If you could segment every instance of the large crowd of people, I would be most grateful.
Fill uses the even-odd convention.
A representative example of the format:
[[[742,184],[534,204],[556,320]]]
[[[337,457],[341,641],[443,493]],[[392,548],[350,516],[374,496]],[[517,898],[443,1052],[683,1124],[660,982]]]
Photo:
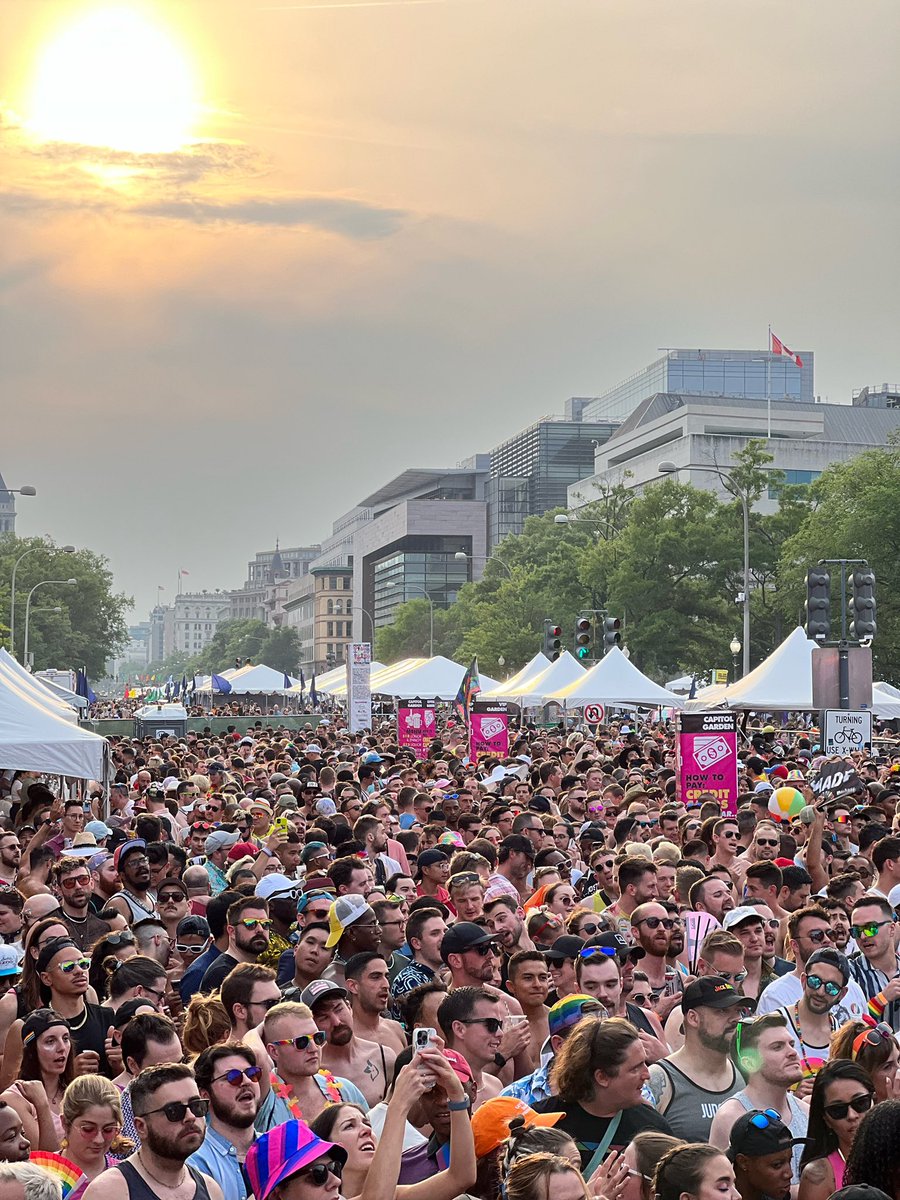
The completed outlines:
[[[674,732],[662,724],[515,730],[507,759],[468,760],[465,731],[450,718],[422,758],[400,745],[390,721],[358,736],[336,714],[312,731],[291,733],[265,717],[247,732],[111,739],[112,771],[107,782],[61,788],[25,771],[0,776],[0,1147],[0,1200],[500,1200],[900,1200],[900,922],[900,744],[853,756],[858,788],[835,799],[812,787],[827,761],[807,729],[760,730],[740,753],[740,792],[727,809],[710,793],[683,799],[676,784]],[[785,817],[773,793],[795,787],[808,804]]]

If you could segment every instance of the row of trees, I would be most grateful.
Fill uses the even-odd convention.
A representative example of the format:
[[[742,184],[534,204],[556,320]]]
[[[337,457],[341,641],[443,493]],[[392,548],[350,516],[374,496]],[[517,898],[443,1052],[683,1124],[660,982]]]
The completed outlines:
[[[269,627],[263,621],[254,619],[240,619],[221,622],[207,647],[196,655],[177,653],[162,662],[150,665],[149,672],[164,681],[171,674],[177,681],[185,674],[189,679],[195,674],[207,674],[233,667],[236,660],[264,663],[274,669],[296,675],[300,658],[300,642],[295,628]]]
[[[712,493],[669,478],[639,494],[620,485],[606,487],[566,527],[555,524],[556,512],[528,519],[522,534],[504,539],[480,582],[464,586],[451,609],[434,611],[434,651],[465,662],[475,653],[486,673],[503,676],[498,659],[505,658],[506,672],[525,663],[540,646],[544,618],[560,623],[569,648],[575,619],[582,610],[605,609],[624,620],[625,641],[637,666],[659,680],[729,665],[729,641],[741,628],[741,612],[735,598],[743,588],[742,508],[739,498],[724,504]],[[869,451],[828,469],[809,487],[786,486],[782,474],[768,468],[772,460],[763,441],[751,440],[726,468],[736,495],[746,493],[752,505],[767,492],[779,499],[774,513],[751,512],[750,528],[752,664],[762,660],[803,618],[806,570],[820,558],[867,558],[877,577],[879,633],[873,646],[877,675],[892,680],[900,671],[900,627],[897,620],[900,549],[900,443],[894,438],[885,449]],[[429,602],[416,599],[399,608],[394,624],[377,631],[376,656],[386,662],[429,651]]]
[[[29,651],[33,656],[35,671],[46,668],[75,669],[84,665],[93,679],[104,675],[105,663],[128,642],[126,615],[133,602],[131,598],[113,591],[113,577],[106,558],[85,548],[69,554],[48,538],[20,538],[8,533],[0,538],[0,643],[23,661],[27,596],[33,587],[43,584],[33,595],[29,627]],[[17,561],[16,586],[15,648],[10,639],[12,571]],[[43,583],[73,579],[75,583]]]

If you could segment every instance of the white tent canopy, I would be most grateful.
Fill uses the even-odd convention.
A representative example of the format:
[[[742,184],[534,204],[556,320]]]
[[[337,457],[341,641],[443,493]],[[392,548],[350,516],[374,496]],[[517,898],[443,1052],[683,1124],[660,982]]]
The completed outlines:
[[[550,665],[550,659],[540,650],[526,665],[489,693],[485,690],[481,695],[481,699],[514,699],[518,685],[527,679],[532,678]]]
[[[100,780],[104,778],[107,744],[105,739],[73,724],[38,704],[24,689],[4,675],[0,682],[0,769],[14,769]]]
[[[429,661],[426,657],[411,657],[370,672],[370,690],[373,695],[383,692],[381,684],[390,682],[414,668],[420,667]],[[329,694],[336,698],[344,698],[347,694],[346,672],[344,678],[329,688]]]
[[[545,697],[545,700],[565,702],[568,707],[579,707],[587,703],[601,703],[605,705],[637,705],[651,707],[683,707],[683,699],[655,683],[638,670],[618,647],[614,647],[593,667],[574,682]]]
[[[382,672],[377,679],[372,679],[372,691],[379,694],[402,698],[413,698],[455,700],[467,668],[442,656],[436,656],[390,679],[385,679],[386,672]],[[498,682],[486,676],[480,676],[480,684],[484,692],[498,687]]]
[[[74,707],[52,692],[45,683],[32,675],[4,648],[0,648],[0,678],[7,679],[16,685],[37,703],[68,722],[77,722],[78,715]]]
[[[504,685],[484,698],[490,699],[504,697],[523,707],[540,705],[561,689],[578,682],[586,676],[586,669],[566,650],[560,657],[529,677],[521,680],[513,687]]]
[[[277,670],[263,664],[245,666],[228,677],[231,687],[231,694],[239,695],[254,694],[284,694],[299,682],[288,675],[289,686],[285,687],[285,672]]]
[[[336,688],[346,684],[346,664],[343,664],[315,678],[317,693],[332,694]],[[370,665],[370,678],[378,672],[385,670],[385,665],[374,660]],[[308,695],[311,687],[312,677],[304,679],[303,694]],[[301,688],[299,683],[291,687],[291,694],[300,694]]]

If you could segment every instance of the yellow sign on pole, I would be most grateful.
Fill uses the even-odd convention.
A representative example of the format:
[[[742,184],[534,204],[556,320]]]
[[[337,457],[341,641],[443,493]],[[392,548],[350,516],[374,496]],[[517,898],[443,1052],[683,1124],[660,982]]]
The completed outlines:
[[[712,673],[713,677],[713,683],[716,685],[724,685],[728,683],[728,677],[729,673],[727,669],[714,669]]]

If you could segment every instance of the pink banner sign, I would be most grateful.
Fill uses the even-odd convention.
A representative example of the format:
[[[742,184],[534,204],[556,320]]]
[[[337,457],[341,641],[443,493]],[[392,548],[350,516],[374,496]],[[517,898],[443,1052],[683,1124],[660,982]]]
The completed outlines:
[[[730,711],[679,714],[677,738],[679,798],[686,805],[697,802],[704,795],[718,800],[723,813],[734,815],[737,810],[738,783],[737,732],[737,715]]]
[[[509,716],[506,703],[476,702],[470,714],[470,750],[473,761],[486,756],[507,757],[509,752]]]
[[[436,735],[437,721],[434,701],[417,701],[411,703],[403,701],[398,708],[398,746],[412,749],[418,759],[426,758],[430,744]]]

